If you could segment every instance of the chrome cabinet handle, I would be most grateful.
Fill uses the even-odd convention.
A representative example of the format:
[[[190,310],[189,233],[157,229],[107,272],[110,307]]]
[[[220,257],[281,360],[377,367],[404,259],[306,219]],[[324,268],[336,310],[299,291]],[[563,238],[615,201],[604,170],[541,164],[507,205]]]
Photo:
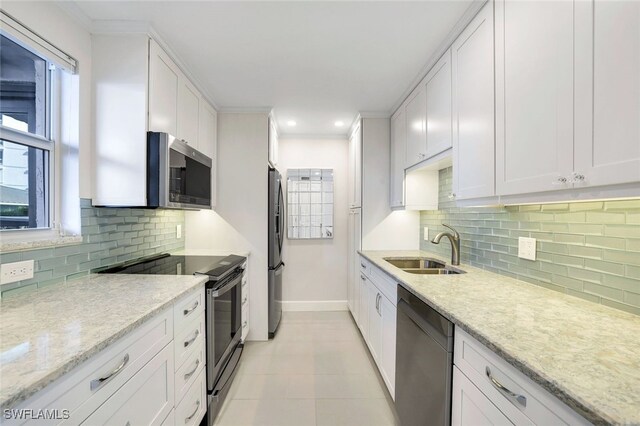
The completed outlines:
[[[195,372],[197,370],[200,363],[199,359],[197,359],[194,368],[188,373],[184,374],[184,379],[185,381],[189,379]]]
[[[366,268],[366,265],[363,263],[361,263],[361,267],[364,268]]]
[[[194,412],[189,416],[185,418],[185,424],[189,422],[197,413],[199,411],[200,405],[200,400],[197,400],[196,404],[196,408]]]
[[[95,379],[90,382],[90,390],[92,391],[100,387],[112,378],[119,374],[128,362],[129,360],[129,354],[125,354],[125,355],[121,363],[113,370],[107,375],[101,378]]]
[[[487,376],[490,380],[493,386],[511,400],[516,402],[526,408],[526,398],[525,396],[514,393],[499,382],[492,376],[490,368],[487,366],[485,371]]]
[[[196,330],[193,337],[190,339],[184,342],[184,346],[185,348],[192,344],[196,339],[199,335],[199,330]]]
[[[570,180],[571,183],[578,183],[583,182],[585,181],[585,177],[584,175],[577,172],[575,172],[572,174],[572,178]]]
[[[361,280],[364,280],[362,281],[366,280],[365,276],[361,274]]]
[[[247,322],[246,319],[243,323],[243,328],[247,326]]]
[[[199,301],[196,301],[194,305],[191,308],[183,310],[183,315],[186,316],[188,315],[196,309],[199,305]]]
[[[554,185],[563,185],[568,183],[568,179],[567,178],[563,176],[559,176],[554,182],[551,183]]]
[[[246,304],[247,300],[248,300],[247,296],[245,296],[243,301],[242,304],[242,305]]]

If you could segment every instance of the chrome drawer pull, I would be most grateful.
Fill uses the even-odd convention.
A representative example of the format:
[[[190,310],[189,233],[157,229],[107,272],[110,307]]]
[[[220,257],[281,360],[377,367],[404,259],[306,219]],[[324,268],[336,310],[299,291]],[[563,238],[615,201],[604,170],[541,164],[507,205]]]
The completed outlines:
[[[92,380],[90,383],[90,390],[94,390],[98,388],[122,371],[122,370],[129,361],[129,354],[125,354],[125,355],[121,363],[113,370],[109,374],[104,377]]]
[[[364,268],[366,268],[366,265],[362,263],[361,262],[361,267]]]
[[[199,301],[196,301],[194,305],[191,308],[183,310],[183,315],[186,316],[188,315],[196,309],[199,305]]]
[[[184,346],[185,348],[192,344],[196,339],[199,335],[199,330],[196,330],[194,336],[190,339],[189,340],[184,342]]]
[[[194,367],[190,372],[185,374],[184,377],[185,382],[187,380],[195,373],[198,368],[200,361],[198,360],[197,359]]]
[[[249,297],[245,296],[243,301],[242,304],[242,305],[246,304],[246,303],[248,299],[248,298]]]
[[[196,404],[196,408],[194,412],[189,416],[185,418],[185,424],[189,422],[196,414],[199,410],[200,406],[200,400],[197,400]]]
[[[525,396],[514,393],[499,382],[492,376],[490,368],[487,366],[485,371],[487,376],[490,380],[492,384],[495,388],[501,392],[510,399],[515,401],[524,407],[526,407],[526,398]]]

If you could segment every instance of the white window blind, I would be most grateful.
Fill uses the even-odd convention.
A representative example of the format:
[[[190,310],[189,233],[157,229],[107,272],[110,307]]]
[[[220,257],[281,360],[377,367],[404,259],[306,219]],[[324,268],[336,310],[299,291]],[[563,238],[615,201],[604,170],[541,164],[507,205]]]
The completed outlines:
[[[34,53],[47,59],[58,67],[63,69],[68,72],[75,74],[77,71],[77,61],[70,55],[55,46],[5,12],[4,10],[0,10],[0,28],[8,37],[13,38],[21,44],[29,48]]]

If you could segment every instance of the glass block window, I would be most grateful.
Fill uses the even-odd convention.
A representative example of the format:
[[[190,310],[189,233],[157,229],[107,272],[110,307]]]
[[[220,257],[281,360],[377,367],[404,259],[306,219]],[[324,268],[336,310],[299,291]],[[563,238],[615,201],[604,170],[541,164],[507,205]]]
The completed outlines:
[[[334,186],[333,169],[287,169],[287,199],[288,211],[287,224],[287,238],[292,239],[320,239],[333,238],[333,190]]]

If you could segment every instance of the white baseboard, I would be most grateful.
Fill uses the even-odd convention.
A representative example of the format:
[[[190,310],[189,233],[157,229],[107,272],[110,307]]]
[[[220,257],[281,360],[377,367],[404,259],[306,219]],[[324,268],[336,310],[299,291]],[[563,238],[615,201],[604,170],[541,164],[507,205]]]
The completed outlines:
[[[283,311],[348,311],[347,300],[328,300],[326,301],[282,301],[282,307]]]

